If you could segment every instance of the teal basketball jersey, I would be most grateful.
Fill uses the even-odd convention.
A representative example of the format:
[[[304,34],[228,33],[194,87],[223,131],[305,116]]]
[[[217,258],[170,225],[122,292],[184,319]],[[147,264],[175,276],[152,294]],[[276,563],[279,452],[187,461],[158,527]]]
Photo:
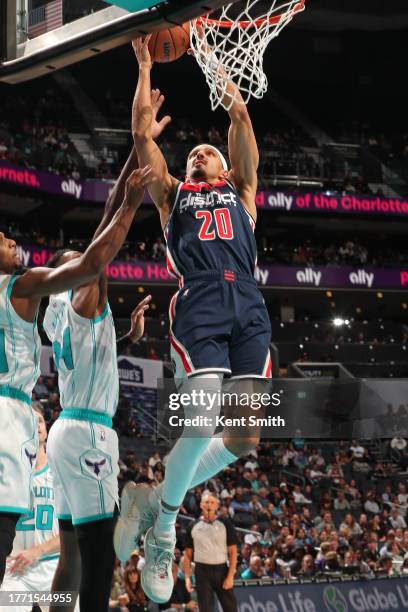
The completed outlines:
[[[54,358],[58,371],[60,402],[63,409],[80,409],[96,411],[110,417],[114,415],[118,403],[119,385],[115,329],[112,314],[108,303],[100,315],[93,319],[87,319],[77,314],[71,305],[72,291],[50,297],[43,324],[45,332],[52,344]]]
[[[59,533],[58,521],[55,510],[55,499],[52,474],[47,464],[42,470],[33,473],[31,489],[33,504],[31,511],[28,514],[21,516],[16,526],[16,536],[14,540],[12,556],[22,551],[44,543]],[[41,561],[58,558],[59,553],[41,557]]]
[[[37,320],[31,323],[24,320],[15,312],[11,302],[11,295],[14,282],[18,279],[18,275],[0,275],[0,385],[3,395],[8,390],[12,398],[21,399],[27,403],[31,403],[31,395],[40,373],[40,360],[41,342],[37,327]]]

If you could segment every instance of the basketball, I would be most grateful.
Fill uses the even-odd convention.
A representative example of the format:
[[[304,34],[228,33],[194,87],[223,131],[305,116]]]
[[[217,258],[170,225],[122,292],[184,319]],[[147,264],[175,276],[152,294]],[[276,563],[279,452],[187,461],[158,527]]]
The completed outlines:
[[[153,33],[153,34],[149,42],[149,49],[153,62],[164,63],[171,62],[181,57],[189,47],[190,41],[190,26],[189,21],[179,26]]]

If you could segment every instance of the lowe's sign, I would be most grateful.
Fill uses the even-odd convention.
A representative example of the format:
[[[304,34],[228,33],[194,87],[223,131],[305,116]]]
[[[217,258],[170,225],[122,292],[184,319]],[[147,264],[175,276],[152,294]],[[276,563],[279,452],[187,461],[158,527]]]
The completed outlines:
[[[408,579],[398,578],[381,580],[314,584],[297,584],[281,586],[252,586],[235,588],[239,612],[346,612],[399,611],[408,610]]]

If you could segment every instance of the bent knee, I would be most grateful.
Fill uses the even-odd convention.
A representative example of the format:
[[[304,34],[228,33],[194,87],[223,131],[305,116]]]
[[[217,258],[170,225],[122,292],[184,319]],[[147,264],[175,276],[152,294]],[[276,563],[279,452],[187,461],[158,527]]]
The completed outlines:
[[[238,457],[248,455],[259,443],[260,437],[256,435],[249,435],[251,436],[239,437],[230,437],[225,439],[224,443],[227,449],[232,453]]]

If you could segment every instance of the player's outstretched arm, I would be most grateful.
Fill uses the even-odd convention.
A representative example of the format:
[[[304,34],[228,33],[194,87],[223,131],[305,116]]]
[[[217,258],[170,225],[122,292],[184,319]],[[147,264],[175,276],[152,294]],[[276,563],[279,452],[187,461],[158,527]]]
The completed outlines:
[[[256,140],[249,114],[238,87],[228,77],[223,67],[216,56],[216,52],[209,46],[204,44],[201,48],[201,53],[213,54],[216,67],[220,75],[227,83],[222,103],[228,110],[231,122],[228,137],[229,158],[231,163],[229,178],[236,188],[248,212],[255,220],[257,214],[255,200],[257,185],[257,171],[259,163],[259,154]],[[204,31],[198,27],[198,34],[204,39]],[[191,49],[188,54],[195,55]]]
[[[101,274],[106,266],[116,255],[123,244],[135,215],[142,202],[144,190],[154,179],[149,165],[142,169],[135,170],[126,182],[125,197],[121,206],[106,229],[91,244],[83,255],[57,268],[35,268],[28,271],[17,279],[14,285],[12,294],[13,298],[38,298],[68,290],[90,282]]]
[[[106,277],[103,273],[100,278],[75,290],[72,302],[72,306],[78,314],[86,318],[93,318],[98,311],[102,312],[106,305],[108,285]],[[125,193],[126,181],[135,169],[139,168],[138,157],[134,146],[132,150],[111,193],[106,201],[104,213],[100,223],[94,235],[93,240],[95,240],[109,224],[123,201]],[[157,116],[164,102],[164,97],[158,88],[150,91],[152,110],[152,134],[153,138],[158,138],[166,126],[172,119],[168,116],[164,116],[162,119],[158,120]]]
[[[240,93],[235,84],[229,80],[226,93],[227,103],[232,101],[230,95],[235,96],[234,102],[228,112],[231,120],[228,136],[228,140],[229,156],[231,164],[230,178],[237,190],[246,208],[255,220],[257,213],[255,199],[257,188],[257,171],[259,163],[259,155],[258,148],[252,124],[247,108],[243,101]]]
[[[162,228],[166,224],[170,211],[172,196],[179,182],[169,174],[165,159],[159,148],[153,139],[152,126],[153,113],[150,95],[151,85],[150,75],[152,63],[148,47],[150,36],[144,38],[135,40],[133,46],[139,66],[139,76],[132,109],[132,133],[140,165],[150,164],[157,180],[149,186],[149,192],[160,214]]]
[[[133,171],[139,167],[138,156],[134,146],[131,152],[106,202],[103,217],[94,235],[93,240],[108,226],[123,201],[125,193],[126,182]],[[152,123],[151,127],[153,139],[158,138],[162,132],[171,120],[170,116],[166,115],[159,120],[158,115],[164,102],[164,98],[159,89],[153,89],[150,93],[150,97],[152,109]]]

